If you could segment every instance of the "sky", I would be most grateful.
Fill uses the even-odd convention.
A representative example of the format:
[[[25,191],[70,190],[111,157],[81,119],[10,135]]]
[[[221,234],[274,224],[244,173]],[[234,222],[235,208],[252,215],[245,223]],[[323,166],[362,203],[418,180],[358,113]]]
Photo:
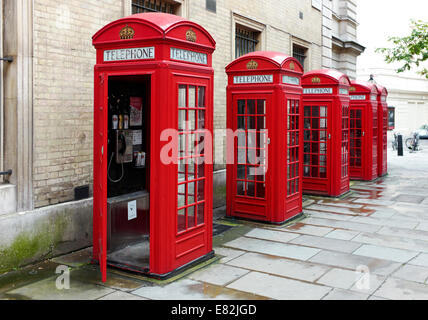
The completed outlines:
[[[391,36],[406,36],[410,34],[411,30],[409,26],[411,19],[428,21],[428,0],[356,0],[357,8],[357,20],[359,24],[357,31],[357,39],[360,44],[366,47],[365,53],[358,57],[357,64],[358,69],[384,66],[389,69],[394,65],[387,65],[384,61],[382,55],[374,52],[375,48],[382,47],[390,47],[391,45],[386,39]]]

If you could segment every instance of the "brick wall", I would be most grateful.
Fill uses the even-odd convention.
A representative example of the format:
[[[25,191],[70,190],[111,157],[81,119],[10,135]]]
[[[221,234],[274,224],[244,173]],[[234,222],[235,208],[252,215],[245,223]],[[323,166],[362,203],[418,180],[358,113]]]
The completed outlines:
[[[113,0],[73,0],[67,1],[45,0],[34,0],[34,85],[33,89],[34,101],[34,159],[33,163],[34,201],[35,207],[39,207],[72,200],[74,196],[74,187],[91,183],[92,178],[93,84],[93,67],[95,63],[95,52],[91,43],[91,36],[106,24],[121,17],[123,10],[121,1]]]

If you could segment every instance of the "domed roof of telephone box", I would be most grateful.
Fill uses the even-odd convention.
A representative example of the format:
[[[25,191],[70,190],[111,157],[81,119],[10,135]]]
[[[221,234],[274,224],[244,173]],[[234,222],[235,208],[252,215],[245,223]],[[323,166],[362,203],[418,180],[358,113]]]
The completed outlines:
[[[134,14],[130,16],[119,19],[108,24],[99,30],[92,38],[95,46],[109,43],[137,41],[141,40],[170,39],[187,42],[191,44],[204,46],[210,48],[215,48],[215,41],[211,35],[201,26],[191,21],[179,16],[171,14],[155,12],[145,13]]]
[[[261,61],[266,62],[259,68],[263,69],[269,68],[276,68],[280,69],[283,68],[302,73],[303,69],[301,65],[298,60],[294,58],[280,52],[270,51],[256,51],[244,55],[236,59],[226,66],[226,72],[231,71],[236,71],[240,69],[252,69],[247,67],[247,63],[251,61]]]

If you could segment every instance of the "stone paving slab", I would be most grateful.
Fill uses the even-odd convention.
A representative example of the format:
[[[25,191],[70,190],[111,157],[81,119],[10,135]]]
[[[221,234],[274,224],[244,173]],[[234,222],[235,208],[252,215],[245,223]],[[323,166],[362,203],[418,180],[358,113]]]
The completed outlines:
[[[250,272],[250,273],[230,284],[226,287],[237,290],[256,294],[260,295],[262,293],[273,299],[286,300],[317,300],[321,299],[331,291],[331,288],[324,286],[307,283],[300,281],[269,275],[257,272]]]
[[[346,202],[342,200],[335,201],[333,200],[322,200],[318,202],[318,204],[323,205],[334,206],[338,207],[351,208],[360,208],[364,207],[362,205],[349,202]]]
[[[417,230],[426,231],[428,232],[428,222],[422,222],[424,223],[420,223],[415,229]]]
[[[17,296],[35,300],[92,300],[100,298],[114,292],[115,290],[106,287],[73,280],[73,278],[70,279],[70,289],[59,290],[56,286],[57,275],[28,285],[14,290],[8,291],[7,295]]]
[[[364,217],[354,217],[349,221],[377,225],[384,226],[400,227],[402,228],[413,229],[420,223],[416,221],[406,220],[397,220],[393,218],[383,219],[384,218]]]
[[[335,268],[333,268],[315,282],[317,283],[336,288],[346,289],[350,289],[355,282],[358,281],[361,276],[360,273],[353,271]]]
[[[350,253],[354,251],[363,244],[360,243],[342,240],[313,236],[303,235],[299,237],[290,241],[291,244],[294,244],[330,250],[333,251],[337,251],[346,253]]]
[[[280,231],[292,232],[294,233],[312,235],[318,236],[322,236],[327,234],[333,230],[333,228],[316,226],[309,225],[302,223],[297,223],[290,226],[285,227],[287,228],[280,229]]]
[[[354,252],[355,255],[359,255],[388,260],[403,263],[407,262],[417,256],[418,252],[393,248],[379,246],[371,245],[363,245]]]
[[[150,287],[143,287],[132,292],[135,295],[154,300],[231,300],[262,300],[267,298],[260,295],[242,292],[197,281],[189,279],[183,279],[164,286],[155,285]]]
[[[304,220],[304,223],[312,225],[317,225],[330,227],[350,230],[364,232],[377,232],[381,227],[381,226],[362,223],[357,222],[345,221],[340,221],[329,219],[319,218],[315,218],[311,217]]]
[[[320,250],[318,249],[302,247],[297,245],[287,244],[270,241],[255,239],[242,237],[224,244],[225,248],[226,247],[234,248],[248,251],[267,254],[282,257],[290,258],[300,260],[306,260],[317,254]]]
[[[320,218],[337,220],[342,221],[347,221],[351,220],[354,216],[336,213],[323,212],[314,210],[306,209],[303,211],[311,217]]]
[[[388,278],[382,286],[375,292],[375,296],[381,297],[394,300],[428,300],[428,286],[426,285],[410,281],[402,280],[403,279]]]
[[[330,269],[329,267],[314,264],[305,262],[289,260],[284,258],[280,258],[256,253],[248,253],[228,262],[228,265],[236,266],[236,267],[272,274],[274,275],[312,282],[318,279]]]
[[[414,265],[423,266],[428,267],[428,254],[424,253],[422,253],[413,259],[409,261],[409,264]]]
[[[304,209],[308,209],[318,211],[323,211],[333,213],[337,213],[347,215],[356,215],[356,213],[348,208],[346,208],[335,206],[321,205],[317,204],[313,204],[309,206]]]
[[[399,249],[406,250],[424,252],[428,252],[428,242],[421,240],[414,239],[397,236],[379,234],[371,233],[361,233],[351,241],[356,241],[362,243],[381,246]]]
[[[369,297],[369,295],[355,292],[338,288],[334,288],[325,298],[324,296],[323,300],[367,300]]]
[[[227,265],[221,264],[217,264],[203,269],[191,274],[189,277],[190,279],[197,280],[208,283],[220,286],[224,286],[250,272],[241,268],[237,268]]]
[[[228,248],[222,247],[216,247],[215,249],[215,253],[218,255],[224,256],[218,261],[221,263],[225,263],[241,255],[245,254],[245,251]]]
[[[361,256],[353,254],[349,254],[324,250],[307,261],[312,262],[330,266],[354,270],[361,266],[366,266],[369,268],[370,272],[379,275],[387,276],[400,267],[401,263],[375,258],[371,258],[366,256]]]
[[[115,292],[108,294],[107,295],[100,298],[97,300],[148,300],[148,299],[138,296],[126,292],[120,291],[115,291]]]
[[[388,227],[386,226],[381,228],[378,232],[379,234],[388,235],[400,236],[406,239],[409,238],[413,239],[427,241],[428,243],[428,231],[416,229],[417,230],[410,230],[402,228],[396,227]]]
[[[417,266],[407,264],[403,266],[398,270],[392,274],[392,277],[421,283],[426,283],[428,278],[428,269],[427,267]]]
[[[359,292],[357,293],[372,295],[383,283],[386,279],[386,277],[384,276],[377,275],[371,272],[370,268],[368,274],[364,273],[361,273],[361,278],[349,289],[352,291]]]
[[[350,240],[357,236],[360,233],[356,231],[343,230],[337,229],[336,229],[324,236],[327,238],[329,238],[341,240]]]
[[[279,231],[270,230],[266,229],[256,228],[245,234],[246,237],[256,238],[260,239],[269,240],[273,241],[286,243],[298,237],[299,237],[299,235],[294,233],[290,233]]]
[[[371,205],[388,206],[392,205],[396,202],[388,200],[369,199],[368,199],[357,199],[353,201],[354,203]]]

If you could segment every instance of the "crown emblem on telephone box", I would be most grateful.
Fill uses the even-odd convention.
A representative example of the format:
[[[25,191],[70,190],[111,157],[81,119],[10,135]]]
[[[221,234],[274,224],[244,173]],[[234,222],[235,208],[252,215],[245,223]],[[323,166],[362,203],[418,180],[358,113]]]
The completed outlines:
[[[196,33],[190,28],[186,33],[186,39],[187,41],[196,42],[197,38]]]
[[[321,79],[319,77],[316,77],[312,78],[312,83],[317,83],[318,85],[321,81]]]
[[[356,88],[354,87],[350,87],[349,90],[351,92],[355,92],[356,90]]]
[[[135,34],[135,32],[133,28],[126,25],[125,27],[121,29],[119,35],[120,33],[120,39],[133,39]]]
[[[247,65],[247,69],[252,70],[257,69],[258,67],[258,63],[256,61],[252,60],[248,62]]]
[[[292,62],[290,62],[289,67],[290,70],[295,70],[295,64]]]

